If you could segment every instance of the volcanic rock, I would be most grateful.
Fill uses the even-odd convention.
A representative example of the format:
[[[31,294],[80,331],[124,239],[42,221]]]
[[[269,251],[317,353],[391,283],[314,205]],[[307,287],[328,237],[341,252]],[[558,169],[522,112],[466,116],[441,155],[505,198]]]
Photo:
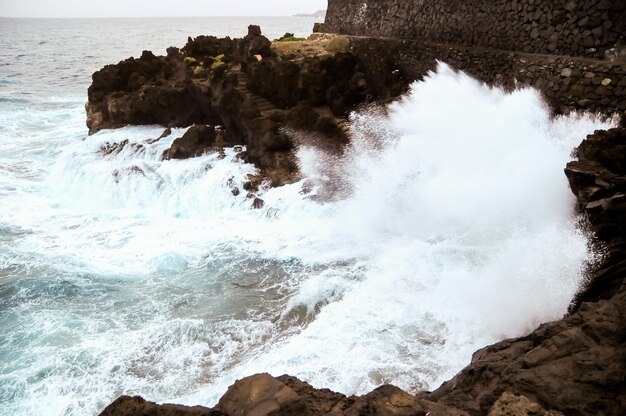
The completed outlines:
[[[109,65],[93,74],[93,82],[88,91],[87,124],[91,134],[101,129],[120,127],[129,124],[137,125],[144,124],[160,124],[168,126],[187,126],[197,121],[202,122],[213,121],[206,101],[188,77],[186,65],[180,59],[169,57],[155,57],[152,53],[145,51],[139,59],[130,58],[115,65]]]
[[[621,289],[626,270],[626,232],[626,128],[615,128],[607,131],[597,131],[580,144],[576,152],[577,160],[569,163],[565,171],[573,191],[577,197],[579,209],[596,237],[598,248],[607,252],[605,261],[600,265],[597,275],[591,279],[587,288],[577,296],[576,306],[584,302],[593,302],[604,299],[610,299]]]
[[[175,140],[170,148],[164,151],[161,157],[162,160],[177,159],[185,159],[199,156],[213,149],[216,142],[217,135],[216,130],[213,126],[201,125],[197,125],[190,128],[182,137]]]
[[[158,405],[154,403],[146,401],[140,397],[136,397],[122,396],[107,407],[100,415],[103,416],[178,416],[226,416],[217,411],[202,407],[190,407],[170,404]]]
[[[261,416],[271,415],[298,416],[306,416],[311,414],[304,401],[296,392],[268,374],[260,374],[243,379],[232,385],[221,399],[215,409],[229,415],[239,414]]]
[[[361,65],[368,64],[346,50],[349,40],[341,38],[345,47],[339,52],[329,52],[325,46],[332,38],[331,34],[321,41],[278,42],[274,45],[262,35],[259,26],[251,26],[243,39],[218,38],[213,36],[191,37],[183,48],[168,48],[166,56],[156,56],[147,50],[138,59],[130,58],[115,65],[109,65],[93,74],[93,82],[88,91],[87,122],[90,133],[105,129],[142,124],[159,124],[170,127],[185,127],[195,125],[224,126],[223,142],[214,145],[243,144],[248,148],[242,155],[244,161],[255,164],[274,187],[299,180],[298,167],[292,152],[296,146],[293,133],[299,130],[298,145],[321,146],[339,152],[348,140],[348,131],[343,124],[349,112],[368,101],[398,95],[405,90],[409,81],[403,81],[400,89],[395,79],[393,88],[375,72],[371,71],[366,75]],[[211,139],[188,136],[177,140],[162,158],[192,158],[212,148]],[[310,143],[305,142],[310,135]]]

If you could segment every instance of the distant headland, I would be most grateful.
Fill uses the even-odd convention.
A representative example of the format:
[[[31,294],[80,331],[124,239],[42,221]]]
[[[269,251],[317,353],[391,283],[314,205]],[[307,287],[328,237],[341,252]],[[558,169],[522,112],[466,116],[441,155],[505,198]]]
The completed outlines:
[[[318,10],[318,11],[308,14],[310,13],[299,13],[294,15],[294,17],[308,17],[325,18],[327,11],[328,10]]]

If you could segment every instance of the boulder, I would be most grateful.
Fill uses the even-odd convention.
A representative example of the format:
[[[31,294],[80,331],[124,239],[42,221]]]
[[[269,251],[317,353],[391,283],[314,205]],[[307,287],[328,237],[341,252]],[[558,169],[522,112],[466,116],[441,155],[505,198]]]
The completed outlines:
[[[203,125],[196,125],[188,129],[188,130],[182,137],[175,140],[170,148],[164,151],[161,157],[162,160],[177,159],[185,159],[199,156],[211,150],[215,150],[216,138],[217,137],[216,130],[213,126]]]
[[[366,414],[371,415],[406,416],[426,416],[427,412],[422,408],[415,396],[403,391],[399,388],[391,385],[383,385],[359,399],[355,403],[349,410],[344,413],[347,416],[358,416]]]
[[[215,409],[220,412],[230,415],[265,416],[275,415],[288,416],[303,416],[312,415],[305,402],[295,391],[268,374],[258,374],[239,381],[232,385],[220,400]]]

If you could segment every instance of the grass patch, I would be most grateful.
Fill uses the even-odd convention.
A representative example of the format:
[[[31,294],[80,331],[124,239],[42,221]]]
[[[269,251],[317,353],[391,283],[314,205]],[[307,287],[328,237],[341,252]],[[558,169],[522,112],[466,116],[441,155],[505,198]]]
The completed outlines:
[[[278,42],[295,42],[307,40],[305,38],[297,37],[295,37],[293,33],[285,33],[282,37],[276,40]]]

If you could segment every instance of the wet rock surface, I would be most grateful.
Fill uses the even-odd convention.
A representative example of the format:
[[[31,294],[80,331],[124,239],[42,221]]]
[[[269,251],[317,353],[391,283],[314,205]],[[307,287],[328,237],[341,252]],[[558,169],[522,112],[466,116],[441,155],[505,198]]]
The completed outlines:
[[[165,160],[174,159],[185,159],[199,156],[212,150],[218,145],[223,143],[223,139],[220,131],[213,126],[203,125],[197,125],[192,127],[180,138],[175,139],[170,148],[165,150],[161,158]]]
[[[577,160],[569,163],[565,171],[573,191],[577,195],[578,206],[590,229],[596,236],[597,249],[605,253],[605,260],[598,266],[598,270],[590,280],[587,289],[578,295],[574,306],[578,307],[582,302],[593,302],[610,299],[621,291],[626,270],[626,128],[622,127],[604,131],[598,131],[588,137],[578,148],[576,152]]]

